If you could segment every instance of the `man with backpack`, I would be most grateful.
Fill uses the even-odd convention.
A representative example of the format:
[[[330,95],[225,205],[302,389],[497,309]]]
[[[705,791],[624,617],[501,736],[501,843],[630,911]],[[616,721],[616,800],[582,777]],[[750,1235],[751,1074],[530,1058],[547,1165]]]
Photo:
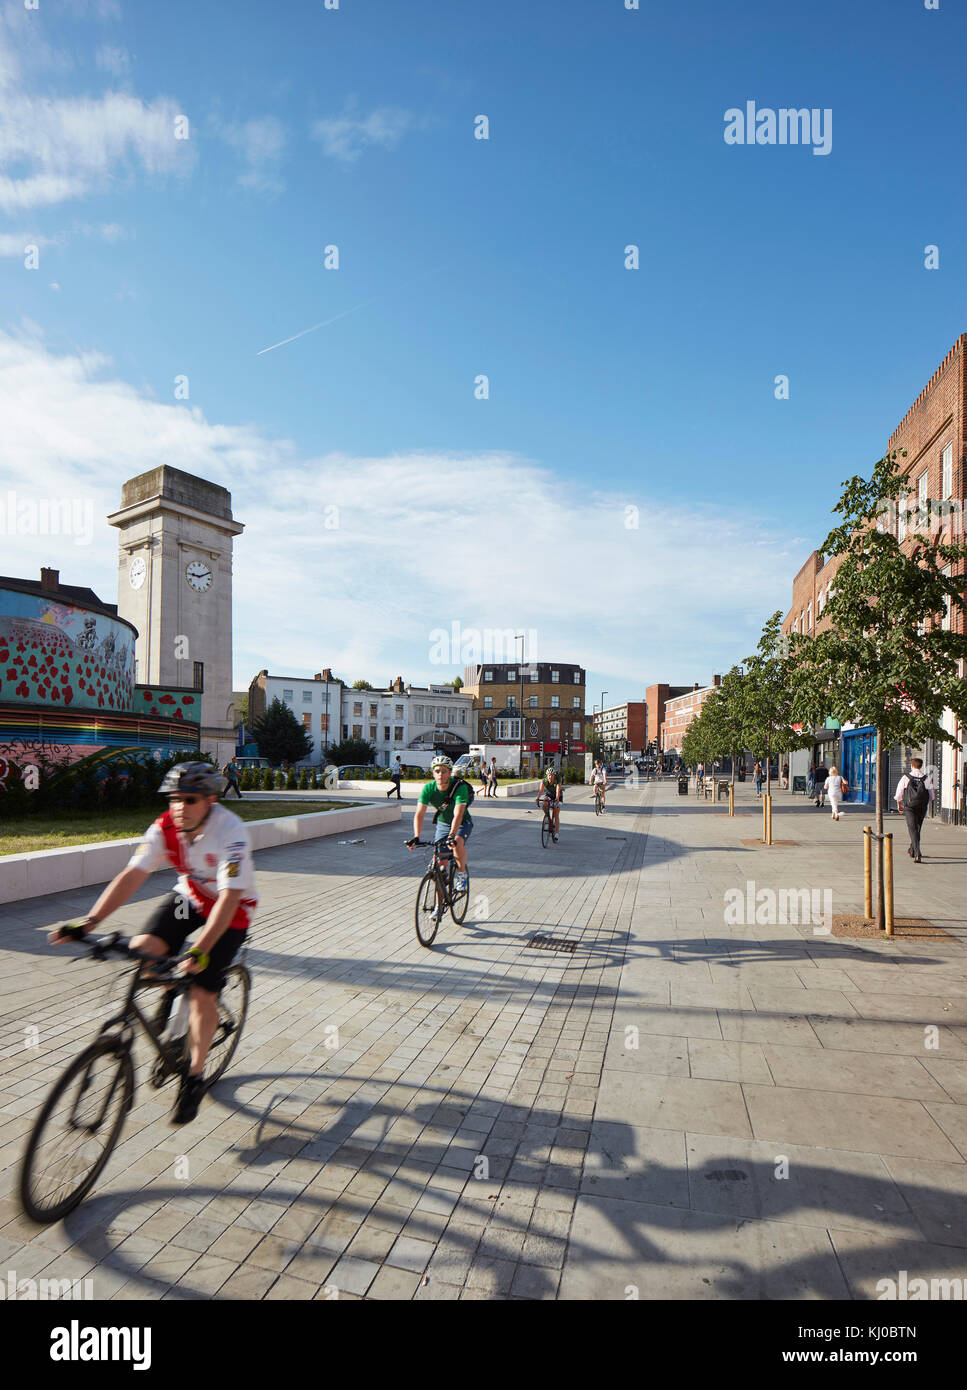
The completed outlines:
[[[920,839],[921,828],[928,808],[934,797],[934,788],[929,774],[924,774],[922,758],[912,758],[910,765],[910,773],[900,778],[895,795],[898,811],[904,815],[910,837],[909,855],[918,863],[922,862]]]
[[[419,839],[428,806],[436,808],[433,822],[435,827],[434,844],[444,840],[452,847],[457,866],[454,887],[457,892],[465,891],[467,884],[466,872],[467,868],[466,842],[472,830],[472,820],[468,810],[474,799],[474,789],[463,777],[453,778],[453,762],[447,755],[437,754],[431,763],[432,781],[426,783],[421,790],[414,818],[414,837],[406,845],[411,850]]]

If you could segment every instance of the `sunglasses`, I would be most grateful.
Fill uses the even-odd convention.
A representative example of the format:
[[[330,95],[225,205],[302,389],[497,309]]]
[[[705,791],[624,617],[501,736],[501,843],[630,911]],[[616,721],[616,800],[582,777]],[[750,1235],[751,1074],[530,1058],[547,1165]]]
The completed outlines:
[[[169,797],[169,804],[178,803],[191,806],[200,802],[205,798],[195,795],[186,795],[174,794]]]

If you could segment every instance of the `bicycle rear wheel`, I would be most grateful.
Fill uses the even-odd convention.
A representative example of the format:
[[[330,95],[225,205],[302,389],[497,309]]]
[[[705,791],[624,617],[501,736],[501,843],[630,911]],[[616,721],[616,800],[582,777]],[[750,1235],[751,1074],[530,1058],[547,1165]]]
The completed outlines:
[[[455,875],[455,870],[451,870],[450,881],[450,911],[452,919],[456,924],[462,924],[466,916],[469,900],[470,874],[467,868],[466,873],[466,888],[460,892],[453,887],[453,879]]]
[[[432,869],[426,873],[419,886],[416,903],[415,918],[416,935],[421,945],[428,948],[435,938],[443,911],[443,904],[436,875]]]
[[[546,848],[551,839],[552,832],[550,814],[546,809],[544,815],[541,830],[541,836],[542,846]]]
[[[595,814],[599,816],[602,812],[602,800],[600,794],[595,794]]]
[[[229,966],[225,972],[225,981],[218,997],[218,1023],[205,1064],[203,1074],[207,1087],[212,1086],[225,1072],[238,1046],[247,1015],[251,979],[249,971],[244,965],[236,963]]]
[[[126,1115],[134,1100],[134,1070],[129,1047],[108,1039],[100,1039],[80,1054],[56,1081],[30,1133],[21,1168],[20,1194],[25,1213],[36,1222],[51,1223],[61,1219],[80,1204],[105,1166],[117,1142]]]

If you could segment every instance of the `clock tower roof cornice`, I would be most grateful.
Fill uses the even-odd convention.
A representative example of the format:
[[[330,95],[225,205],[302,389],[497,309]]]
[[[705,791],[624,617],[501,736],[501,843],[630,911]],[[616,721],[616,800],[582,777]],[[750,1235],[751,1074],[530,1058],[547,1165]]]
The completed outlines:
[[[230,492],[219,485],[167,465],[162,465],[125,482],[122,488],[121,508],[108,517],[109,524],[120,527],[142,518],[154,515],[175,515],[202,522],[229,535],[238,535],[245,528],[232,517]]]

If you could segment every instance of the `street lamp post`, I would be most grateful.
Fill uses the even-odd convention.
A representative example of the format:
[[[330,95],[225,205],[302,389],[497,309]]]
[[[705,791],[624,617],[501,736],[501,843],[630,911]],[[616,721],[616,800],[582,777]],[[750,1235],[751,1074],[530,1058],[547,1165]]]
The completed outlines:
[[[606,762],[607,760],[607,746],[604,742],[604,697],[610,692],[602,691],[601,698],[602,728],[602,746]]]
[[[521,645],[519,668],[520,688],[520,707],[518,712],[519,722],[519,763],[518,774],[519,778],[523,778],[523,743],[524,721],[523,688],[523,668],[524,634],[517,634],[514,641],[519,641]]]

